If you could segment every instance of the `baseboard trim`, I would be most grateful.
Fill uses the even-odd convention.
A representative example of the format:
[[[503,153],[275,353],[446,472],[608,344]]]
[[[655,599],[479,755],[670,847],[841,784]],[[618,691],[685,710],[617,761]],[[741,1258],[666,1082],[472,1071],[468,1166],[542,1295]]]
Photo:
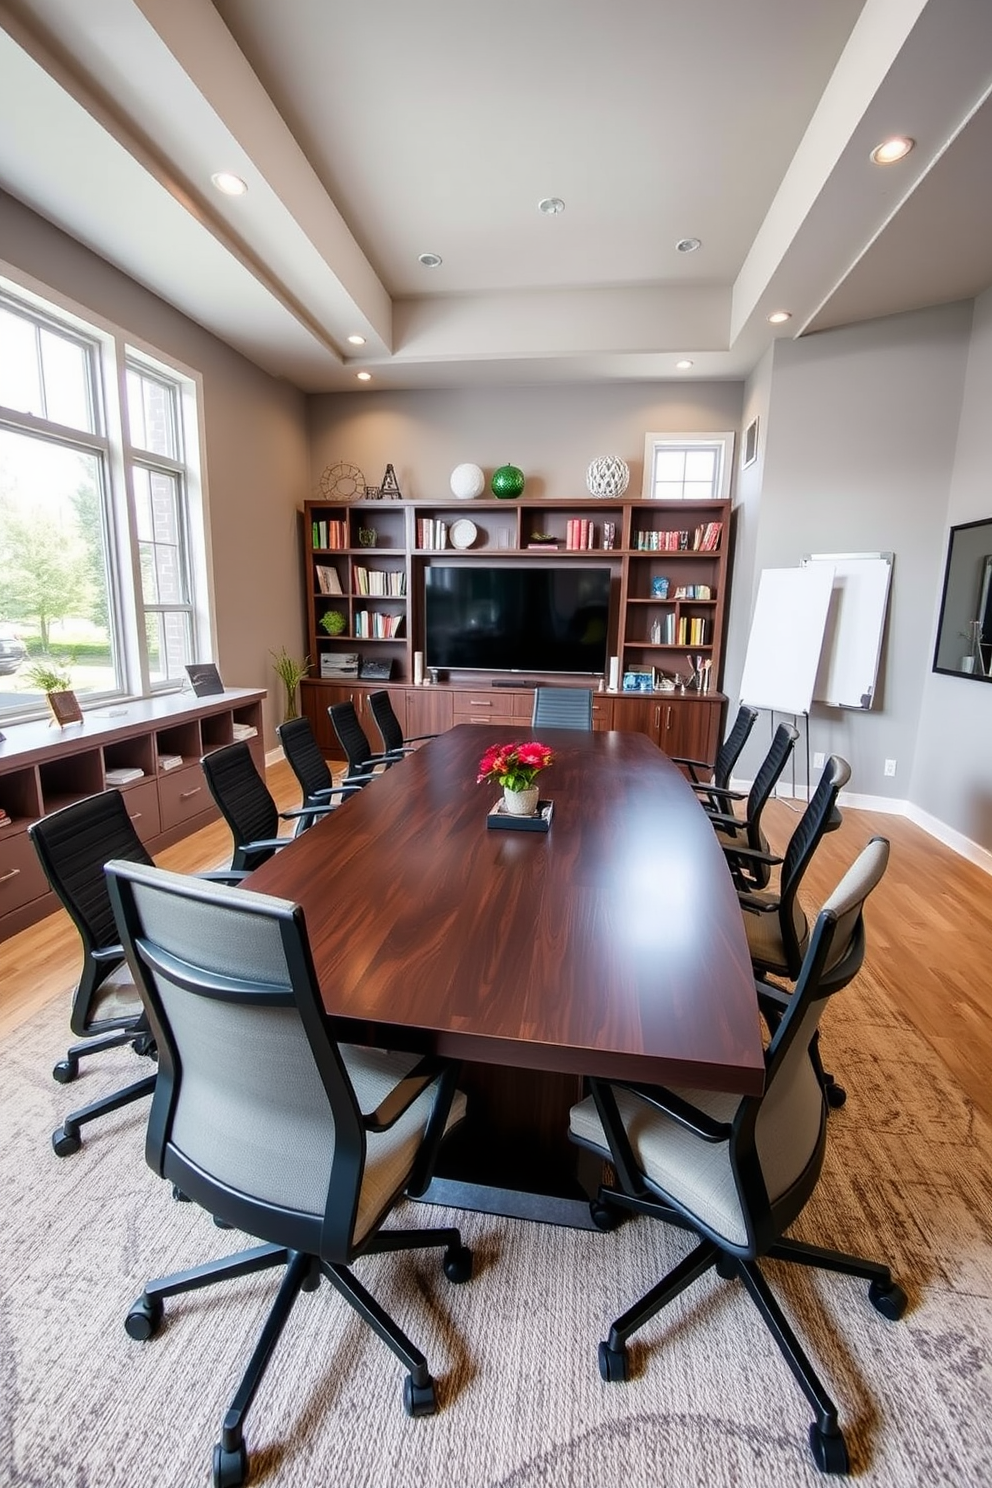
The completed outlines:
[[[265,754],[265,763],[267,767],[274,765],[282,761],[285,758],[283,748],[279,746]]]
[[[908,800],[847,792],[840,792],[839,806],[904,817],[978,867],[992,877],[992,853],[956,830]],[[775,794],[778,799],[806,801],[807,796],[805,787],[797,786],[795,791],[780,783]],[[746,792],[750,789],[751,781],[732,780],[732,788]]]

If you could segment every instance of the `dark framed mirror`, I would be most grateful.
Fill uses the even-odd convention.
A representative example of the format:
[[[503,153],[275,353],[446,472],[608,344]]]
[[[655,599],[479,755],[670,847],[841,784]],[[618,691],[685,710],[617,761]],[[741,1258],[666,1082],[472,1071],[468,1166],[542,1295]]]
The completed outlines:
[[[951,527],[950,533],[933,671],[992,682],[992,522],[992,518]]]

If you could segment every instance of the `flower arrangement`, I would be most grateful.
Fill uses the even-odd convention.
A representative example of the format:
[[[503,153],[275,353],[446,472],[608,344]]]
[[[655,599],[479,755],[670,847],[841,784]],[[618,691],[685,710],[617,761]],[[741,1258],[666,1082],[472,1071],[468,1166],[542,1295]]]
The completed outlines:
[[[490,746],[480,761],[477,783],[494,781],[507,790],[518,792],[526,790],[533,786],[536,775],[554,762],[554,755],[551,747],[535,741]]]

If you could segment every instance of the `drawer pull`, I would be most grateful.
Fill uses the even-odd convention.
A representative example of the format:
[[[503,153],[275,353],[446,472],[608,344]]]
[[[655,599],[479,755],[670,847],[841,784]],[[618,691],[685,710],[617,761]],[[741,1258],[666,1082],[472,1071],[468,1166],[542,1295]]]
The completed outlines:
[[[486,699],[474,699],[470,699],[470,706],[475,707],[482,707],[491,708],[493,705],[492,700]]]
[[[179,799],[184,801],[193,797],[201,792],[202,787],[196,787],[188,791],[181,793]]]
[[[0,884],[16,877],[20,875],[21,871],[20,869],[15,867],[0,876]]]
[[[130,813],[129,815],[131,820],[134,821],[140,820],[143,814],[139,812],[137,813]]]

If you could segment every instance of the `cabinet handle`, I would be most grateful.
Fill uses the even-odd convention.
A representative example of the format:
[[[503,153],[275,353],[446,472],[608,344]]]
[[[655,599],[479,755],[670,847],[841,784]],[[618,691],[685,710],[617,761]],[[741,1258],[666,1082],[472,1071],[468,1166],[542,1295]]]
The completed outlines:
[[[0,876],[0,883],[5,882],[21,874],[21,870],[15,867]]]
[[[656,704],[654,725],[656,729],[660,729],[661,723],[661,706]]]
[[[181,792],[179,800],[183,801],[189,799],[200,793],[202,787],[197,787],[182,793]]]
[[[129,814],[132,821],[136,821],[142,818],[142,813],[137,813]]]
[[[670,705],[666,705],[666,718],[665,725],[666,731],[670,730],[671,726],[672,709]]]
[[[491,708],[493,705],[492,700],[486,699],[470,699],[470,706],[475,707],[480,707]]]

